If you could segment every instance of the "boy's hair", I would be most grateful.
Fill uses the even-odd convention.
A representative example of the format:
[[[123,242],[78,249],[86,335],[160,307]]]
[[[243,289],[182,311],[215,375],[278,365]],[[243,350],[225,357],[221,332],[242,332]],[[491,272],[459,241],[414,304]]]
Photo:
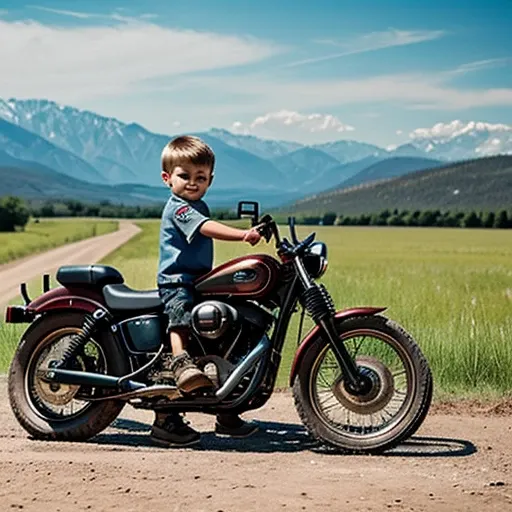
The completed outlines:
[[[210,167],[212,177],[214,172],[215,156],[212,148],[199,138],[195,136],[186,135],[177,137],[168,143],[164,148],[161,155],[162,171],[171,174],[175,167],[183,164],[190,163],[196,165],[204,165]]]

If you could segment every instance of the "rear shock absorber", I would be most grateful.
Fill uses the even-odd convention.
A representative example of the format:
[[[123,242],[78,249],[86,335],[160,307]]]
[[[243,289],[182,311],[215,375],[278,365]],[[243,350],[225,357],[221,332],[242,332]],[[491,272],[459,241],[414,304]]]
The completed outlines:
[[[64,351],[63,355],[58,365],[61,368],[65,368],[70,361],[74,358],[90,339],[99,324],[108,314],[104,309],[97,309],[90,315],[85,315],[81,333],[72,336],[72,339],[68,346]]]

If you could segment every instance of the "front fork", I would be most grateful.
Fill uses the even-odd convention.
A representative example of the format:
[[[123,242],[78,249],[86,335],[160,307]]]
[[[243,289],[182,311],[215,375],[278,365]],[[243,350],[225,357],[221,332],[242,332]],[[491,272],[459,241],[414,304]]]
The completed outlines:
[[[369,379],[360,372],[354,359],[349,353],[344,344],[340,342],[338,333],[334,322],[335,308],[329,293],[324,287],[316,284],[311,278],[305,269],[300,257],[296,256],[294,262],[300,279],[304,288],[304,292],[302,298],[304,306],[315,322],[322,329],[339,365],[343,372],[343,378],[348,391],[353,394],[359,395],[367,393],[371,386]]]

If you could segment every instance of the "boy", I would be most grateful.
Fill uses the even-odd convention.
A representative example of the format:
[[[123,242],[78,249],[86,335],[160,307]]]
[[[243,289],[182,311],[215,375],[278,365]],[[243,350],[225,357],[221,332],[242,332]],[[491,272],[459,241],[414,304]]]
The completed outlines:
[[[199,138],[192,136],[180,136],[168,143],[162,153],[162,181],[171,188],[171,196],[163,211],[160,232],[160,257],[157,281],[160,296],[169,319],[168,330],[173,355],[167,355],[162,358],[159,376],[162,380],[173,379],[182,393],[189,393],[198,389],[212,387],[212,382],[193,362],[186,350],[192,308],[194,304],[194,289],[193,282],[197,277],[211,271],[213,264],[213,239],[249,242],[253,246],[260,241],[261,236],[255,228],[248,230],[237,229],[209,219],[208,207],[202,198],[213,181],[215,158],[212,149]],[[185,446],[198,442],[200,434],[184,423],[179,413],[157,413],[151,434],[152,441],[165,446]],[[245,422],[235,414],[218,414],[215,429],[218,434],[246,437],[257,431],[257,425]]]

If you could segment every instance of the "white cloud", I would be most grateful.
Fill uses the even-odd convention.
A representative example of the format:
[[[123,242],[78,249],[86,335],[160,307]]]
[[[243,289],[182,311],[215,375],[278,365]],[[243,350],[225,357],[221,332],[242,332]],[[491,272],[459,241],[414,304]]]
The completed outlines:
[[[91,13],[87,13],[67,10],[63,10],[34,5],[30,5],[31,8],[51,13],[56,14],[68,16],[80,19],[88,19],[98,17],[97,15]]]
[[[117,94],[135,90],[141,82],[167,78],[181,74],[225,68],[258,62],[279,52],[283,49],[267,42],[245,37],[228,36],[212,33],[166,28],[147,21],[134,20],[113,22],[110,26],[55,27],[31,21],[6,22],[0,19],[0,60],[2,67],[0,78],[0,97],[47,97],[65,101]]]
[[[476,122],[472,121],[466,123],[459,120],[455,120],[449,123],[438,123],[430,128],[419,128],[411,132],[408,136],[412,139],[419,140],[425,139],[444,140],[453,138],[471,132],[505,132],[512,131],[512,126],[501,124],[493,124],[482,122]]]
[[[343,132],[349,131],[353,131],[354,127],[343,123],[336,117],[330,114],[322,114],[318,113],[304,114],[294,111],[280,110],[257,117],[250,123],[244,124],[239,121],[233,122],[231,129],[234,133],[243,134],[251,134],[263,136],[274,136],[278,134],[287,138],[291,138],[309,133],[316,133],[323,138],[329,138],[334,135],[338,135]]]
[[[119,14],[126,9],[120,8],[110,14],[86,13],[88,12],[66,10],[44,7],[45,6],[30,5],[31,8],[55,14],[80,19],[105,19],[117,21],[128,22],[153,19],[158,17],[157,15],[148,13],[140,15],[136,18]]]
[[[402,135],[403,133],[403,131],[401,130],[396,130],[396,135]]]
[[[216,85],[225,92],[229,91],[251,99],[245,103],[251,112],[265,110],[270,111],[279,110],[284,103],[292,110],[316,110],[360,103],[385,103],[402,106],[411,109],[460,110],[478,107],[501,106],[512,106],[512,88],[476,89],[467,88],[459,89],[448,84],[445,73],[383,75],[359,79],[347,80],[332,79],[328,80],[270,80],[265,77],[244,76],[231,83],[225,80]],[[203,87],[208,83],[208,78],[197,81],[199,87]],[[193,87],[192,81],[186,87]],[[217,79],[212,79],[212,87]]]
[[[494,59],[489,59],[477,61],[472,62],[463,64],[453,70],[448,74],[459,75],[463,75],[472,72],[477,72],[482,70],[489,69],[506,66],[512,64],[512,58],[492,58]]]
[[[424,30],[416,31],[404,30],[390,29],[386,31],[374,32],[357,36],[350,40],[345,41],[327,40],[316,40],[317,43],[335,46],[343,49],[343,51],[332,54],[315,57],[293,62],[287,65],[291,67],[334,59],[350,55],[368,52],[391,47],[408,45],[437,39],[445,35],[445,31],[439,30],[428,31]]]

